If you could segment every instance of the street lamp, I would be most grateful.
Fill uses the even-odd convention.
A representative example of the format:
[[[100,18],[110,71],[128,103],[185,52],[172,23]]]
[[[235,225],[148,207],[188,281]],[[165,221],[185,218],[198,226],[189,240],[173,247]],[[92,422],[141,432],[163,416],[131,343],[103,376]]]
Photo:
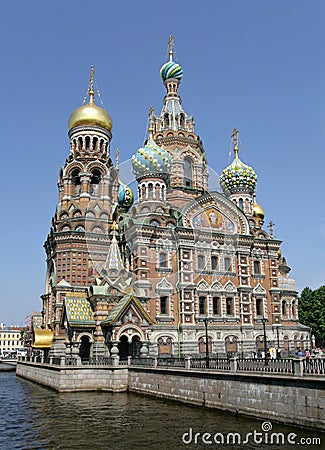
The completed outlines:
[[[267,344],[266,329],[265,325],[268,320],[267,318],[263,317],[261,320],[263,325],[264,343],[264,351],[265,365],[269,364],[268,363],[267,354]]]
[[[203,317],[205,318],[197,318],[198,323],[199,322],[203,322],[205,326],[205,332],[206,350],[206,368],[209,368],[209,356],[208,337],[208,324],[209,322],[213,322],[213,319],[208,317]]]

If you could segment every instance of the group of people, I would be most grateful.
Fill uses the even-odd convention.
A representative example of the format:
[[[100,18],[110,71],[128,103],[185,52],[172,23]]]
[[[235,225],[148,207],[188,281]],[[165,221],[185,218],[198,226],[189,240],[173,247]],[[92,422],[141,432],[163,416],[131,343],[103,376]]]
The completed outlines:
[[[301,348],[299,348],[296,353],[296,356],[299,357],[305,357],[307,362],[312,358],[321,360],[324,354],[324,352],[322,348],[315,348],[312,350],[307,348],[304,352]]]
[[[271,347],[267,349],[266,357],[269,359],[281,359],[281,348],[279,347]],[[255,358],[259,358],[263,359],[265,358],[265,354],[264,350],[256,352],[255,348],[253,351],[253,357]]]

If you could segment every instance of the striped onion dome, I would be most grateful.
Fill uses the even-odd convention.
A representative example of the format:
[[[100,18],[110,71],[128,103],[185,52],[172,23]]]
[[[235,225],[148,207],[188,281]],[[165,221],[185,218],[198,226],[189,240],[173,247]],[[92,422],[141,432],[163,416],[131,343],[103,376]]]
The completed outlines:
[[[182,67],[178,64],[173,61],[169,61],[162,66],[160,70],[160,74],[163,81],[165,81],[168,79],[172,78],[176,79],[180,81],[182,79],[183,73]]]

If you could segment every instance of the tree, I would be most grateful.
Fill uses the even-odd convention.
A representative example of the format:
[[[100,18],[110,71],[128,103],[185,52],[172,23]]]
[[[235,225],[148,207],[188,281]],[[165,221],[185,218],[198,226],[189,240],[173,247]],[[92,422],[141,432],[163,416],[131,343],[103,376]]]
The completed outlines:
[[[321,346],[325,344],[325,286],[321,286],[321,287],[313,291],[308,287],[304,288],[299,299],[299,321],[305,325],[311,327],[312,331],[312,335],[314,335],[316,339],[316,345],[321,345]]]

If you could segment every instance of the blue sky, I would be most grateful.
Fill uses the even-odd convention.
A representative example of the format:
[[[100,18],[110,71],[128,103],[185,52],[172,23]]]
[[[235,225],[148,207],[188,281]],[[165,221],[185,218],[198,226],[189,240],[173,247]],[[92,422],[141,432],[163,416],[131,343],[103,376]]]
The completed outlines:
[[[258,201],[266,211],[266,225],[272,219],[275,223],[275,236],[283,241],[282,251],[290,266],[299,291],[307,285],[314,289],[324,284],[325,215],[324,210],[325,65],[323,56],[325,45],[324,23],[325,5],[321,0],[308,1],[216,0],[165,2],[139,1],[60,1],[2,1],[0,6],[2,21],[0,32],[1,63],[0,82],[3,106],[0,111],[2,169],[1,272],[0,322],[20,325],[31,311],[41,309],[40,295],[44,292],[45,268],[45,254],[42,246],[48,232],[57,201],[57,175],[69,152],[67,125],[70,113],[81,104],[87,88],[90,64],[95,64],[97,82],[105,105],[113,120],[112,154],[119,147],[121,160],[127,160],[144,142],[149,105],[159,113],[165,92],[158,71],[167,58],[167,44],[170,33],[175,36],[176,60],[183,66],[184,74],[180,89],[184,110],[195,117],[196,131],[203,141],[210,166],[219,174],[228,163],[230,137],[234,127],[239,128],[244,151],[240,158],[256,170],[258,177]]]

